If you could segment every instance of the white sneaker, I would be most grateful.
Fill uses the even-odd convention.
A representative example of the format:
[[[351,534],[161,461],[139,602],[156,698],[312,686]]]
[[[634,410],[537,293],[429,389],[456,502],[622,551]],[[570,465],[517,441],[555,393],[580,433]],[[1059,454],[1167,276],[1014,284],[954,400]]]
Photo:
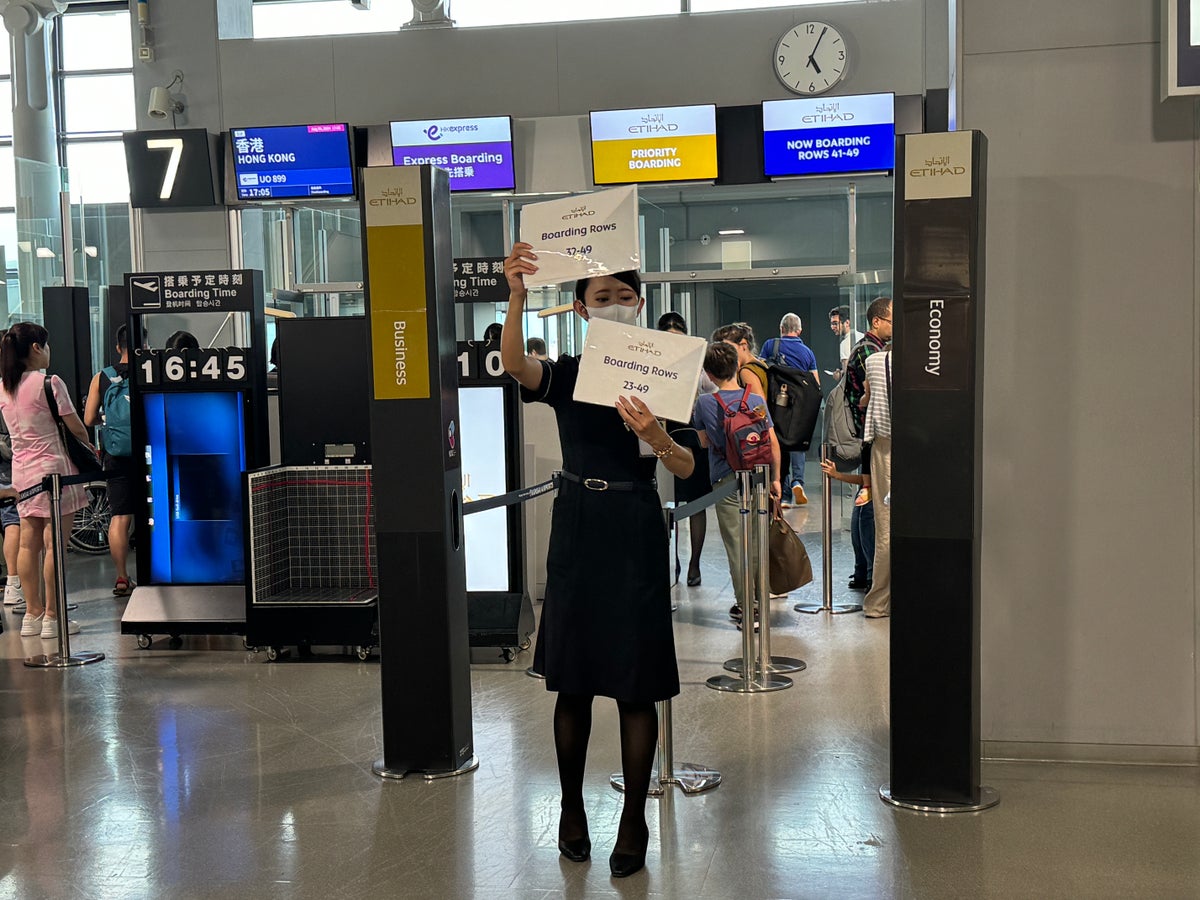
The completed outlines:
[[[57,639],[59,635],[59,627],[57,618],[45,617],[40,634],[42,639]],[[78,634],[80,630],[80,626],[77,622],[68,619],[68,634]]]
[[[20,633],[21,637],[36,636],[41,633],[43,626],[43,616],[33,616],[27,613],[23,618]]]
[[[6,584],[4,592],[3,606],[14,606],[18,605],[24,601],[23,589],[20,585]]]

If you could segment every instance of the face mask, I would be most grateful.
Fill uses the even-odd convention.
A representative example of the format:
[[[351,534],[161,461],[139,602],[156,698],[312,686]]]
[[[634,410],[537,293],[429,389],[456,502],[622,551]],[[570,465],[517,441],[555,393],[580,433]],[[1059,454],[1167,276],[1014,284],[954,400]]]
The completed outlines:
[[[595,318],[607,320],[624,325],[637,325],[638,306],[628,306],[613,302],[604,307],[588,307],[589,319]]]

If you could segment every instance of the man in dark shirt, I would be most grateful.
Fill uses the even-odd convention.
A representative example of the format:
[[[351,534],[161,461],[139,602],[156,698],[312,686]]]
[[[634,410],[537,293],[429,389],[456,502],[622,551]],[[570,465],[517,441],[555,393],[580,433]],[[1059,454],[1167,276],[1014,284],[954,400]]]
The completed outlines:
[[[850,407],[857,435],[862,438],[865,415],[865,396],[867,380],[865,365],[867,357],[883,348],[892,336],[892,300],[888,297],[879,297],[870,304],[867,311],[869,330],[851,351],[846,368],[845,398]],[[849,585],[852,589],[867,590],[871,585],[875,540],[874,506],[870,501],[869,480],[863,490],[864,494],[857,499],[851,516],[851,535],[855,558],[855,569]],[[867,444],[863,449],[864,475],[869,476],[869,460],[870,448]]]
[[[762,346],[761,355],[767,362],[782,365],[809,372],[818,386],[820,381],[815,354],[801,339],[802,325],[800,318],[796,313],[788,312],[780,322],[780,337],[767,340]],[[805,479],[804,474],[806,455],[805,451],[792,451],[788,453],[789,472],[784,496],[796,505],[807,505],[808,499],[804,490]]]

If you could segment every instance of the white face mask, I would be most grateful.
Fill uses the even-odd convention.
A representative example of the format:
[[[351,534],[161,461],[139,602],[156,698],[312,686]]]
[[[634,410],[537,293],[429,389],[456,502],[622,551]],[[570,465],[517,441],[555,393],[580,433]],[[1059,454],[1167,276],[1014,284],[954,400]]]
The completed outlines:
[[[624,325],[636,325],[640,305],[628,306],[614,302],[602,307],[587,307],[589,318],[603,319]]]

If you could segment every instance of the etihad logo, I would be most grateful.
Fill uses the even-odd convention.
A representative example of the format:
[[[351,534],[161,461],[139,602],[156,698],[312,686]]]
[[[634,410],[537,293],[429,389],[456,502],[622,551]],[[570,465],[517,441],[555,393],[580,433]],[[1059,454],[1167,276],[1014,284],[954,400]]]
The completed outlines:
[[[419,201],[416,197],[406,196],[402,187],[396,186],[395,187],[385,188],[380,197],[372,198],[368,199],[368,205],[374,207],[389,207],[413,205]]]
[[[952,165],[952,158],[949,154],[924,160],[924,166],[910,169],[909,174],[912,178],[929,177],[960,176],[967,174],[966,167],[959,165]]]
[[[653,341],[640,341],[635,344],[628,345],[627,349],[632,352],[658,357],[662,357],[662,352],[655,349]]]
[[[568,213],[561,217],[562,221],[567,221],[580,218],[595,216],[596,214],[595,210],[588,209],[585,205],[573,209]]]
[[[636,134],[640,135],[670,133],[678,131],[680,126],[675,122],[666,122],[664,113],[652,113],[642,116],[639,123],[629,126],[627,130],[631,134]]]
[[[855,120],[856,116],[852,111],[840,112],[840,103],[834,102],[826,102],[816,107],[815,112],[801,116],[801,122],[806,125],[823,124],[829,124],[843,122],[847,123]]]

